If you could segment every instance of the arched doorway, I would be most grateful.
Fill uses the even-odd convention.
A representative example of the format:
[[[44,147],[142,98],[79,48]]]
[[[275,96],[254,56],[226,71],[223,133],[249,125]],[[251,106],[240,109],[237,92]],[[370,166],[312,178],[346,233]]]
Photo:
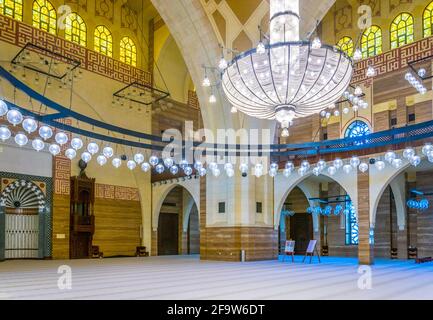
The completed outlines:
[[[161,206],[158,217],[157,242],[157,253],[161,256],[168,255],[191,254],[199,254],[200,248],[200,242],[199,219],[198,209],[194,199],[190,193],[183,186],[174,186],[168,193],[164,199]]]
[[[2,228],[4,247],[0,248],[4,253],[1,255],[6,259],[34,259],[43,257],[44,237],[44,221],[46,209],[46,201],[44,193],[37,185],[30,181],[24,180],[15,180],[7,185],[1,193],[0,202],[0,212]]]

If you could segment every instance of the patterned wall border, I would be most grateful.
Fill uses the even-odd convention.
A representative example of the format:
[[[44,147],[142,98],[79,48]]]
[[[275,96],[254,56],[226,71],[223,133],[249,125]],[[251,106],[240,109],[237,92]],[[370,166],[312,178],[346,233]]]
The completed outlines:
[[[130,66],[119,61],[96,52],[74,43],[68,41],[64,39],[35,28],[24,23],[2,15],[0,15],[0,40],[23,48],[28,42],[45,48],[61,55],[81,61],[81,67],[87,70],[110,78],[124,83],[129,84],[135,81],[146,84],[151,84],[151,74],[143,70]]]
[[[51,237],[52,233],[52,206],[53,184],[53,179],[49,177],[36,176],[19,174],[15,173],[5,172],[0,172],[0,179],[19,180],[25,180],[41,182],[45,183],[46,187],[46,202],[47,210],[46,214],[47,216],[45,220],[45,226],[44,257],[51,257],[52,249],[52,241]]]
[[[134,201],[140,201],[139,192],[137,188],[126,187],[110,185],[102,184],[96,184],[96,193],[95,197],[99,199],[119,200]]]
[[[352,83],[359,83],[367,80],[366,71],[369,65],[375,66],[377,76],[391,72],[400,70],[407,67],[409,62],[433,55],[433,37],[429,37],[415,42],[411,44],[398,48],[365,60],[360,61],[356,64]]]

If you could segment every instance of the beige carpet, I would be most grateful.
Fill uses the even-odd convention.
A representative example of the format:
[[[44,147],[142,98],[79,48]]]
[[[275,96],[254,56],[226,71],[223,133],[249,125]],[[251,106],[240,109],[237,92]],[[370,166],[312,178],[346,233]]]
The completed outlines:
[[[418,299],[433,299],[433,263],[417,265],[412,261],[377,260],[372,269],[372,290],[362,290],[357,286],[359,278],[357,260],[348,258],[323,258],[322,264],[301,264],[301,257],[297,257],[297,263],[274,261],[252,262],[245,263],[201,262],[197,256],[180,256],[174,257],[130,258],[116,259],[61,261],[7,261],[0,264],[0,299],[190,299]],[[72,271],[72,290],[62,290],[58,289],[58,268],[62,265],[69,265]]]

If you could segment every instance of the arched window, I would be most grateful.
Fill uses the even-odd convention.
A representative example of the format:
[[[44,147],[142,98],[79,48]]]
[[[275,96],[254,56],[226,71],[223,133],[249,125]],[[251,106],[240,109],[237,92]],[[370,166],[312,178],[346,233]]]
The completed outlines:
[[[104,26],[99,26],[95,28],[94,39],[94,45],[95,51],[96,51],[107,56],[112,57],[113,51],[113,46],[112,35],[110,31]]]
[[[425,9],[423,15],[423,36],[426,37],[433,35],[433,0]]]
[[[408,13],[401,13],[394,19],[391,25],[391,50],[399,47],[414,42],[414,21],[412,15]]]
[[[364,122],[359,120],[356,120],[350,124],[346,130],[345,137],[348,138],[362,137],[371,133],[370,130],[369,126]]]
[[[65,36],[66,40],[67,40],[80,45],[85,46],[87,45],[87,28],[85,23],[81,16],[76,13],[72,13],[67,16],[65,23]]]
[[[33,14],[32,12],[33,20],[33,26],[40,29],[55,35],[56,34],[57,20],[57,16],[56,11],[52,4],[47,0],[35,0],[33,3]]]
[[[380,27],[374,25],[365,30],[365,31],[362,36],[361,40],[361,44],[362,54],[363,58],[368,58],[382,53],[382,32],[380,28]]]
[[[0,13],[4,15],[20,21],[23,21],[23,0],[0,0]]]
[[[338,41],[337,46],[340,50],[344,52],[350,57],[352,57],[353,56],[354,46],[353,40],[349,37],[345,36]]]
[[[137,50],[136,46],[134,42],[131,38],[127,37],[125,37],[121,40],[120,47],[120,58],[121,62],[122,62],[135,67],[137,66]]]

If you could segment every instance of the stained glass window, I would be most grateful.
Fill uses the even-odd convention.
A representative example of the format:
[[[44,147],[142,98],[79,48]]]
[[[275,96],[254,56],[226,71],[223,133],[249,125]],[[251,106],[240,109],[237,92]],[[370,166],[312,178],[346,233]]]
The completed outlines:
[[[345,137],[348,138],[352,138],[364,136],[370,134],[370,129],[368,125],[364,122],[359,120],[357,120],[350,124],[346,131]]]
[[[99,26],[95,28],[94,39],[94,45],[95,51],[96,51],[107,56],[112,57],[113,49],[112,35],[110,31],[104,26]]]
[[[32,14],[33,18],[33,26],[40,29],[55,35],[56,34],[57,20],[57,16],[56,11],[52,4],[47,0],[35,0],[33,3],[33,10]]]
[[[136,46],[134,42],[131,38],[127,37],[125,37],[121,40],[120,47],[120,58],[121,62],[125,63],[132,66],[136,67],[137,63],[137,50]]]
[[[23,21],[23,0],[0,0],[0,13],[4,15],[20,21]]]
[[[382,32],[380,27],[374,25],[367,29],[366,29],[362,36],[361,41],[361,46],[362,54],[363,58],[368,58],[382,53]]]
[[[345,36],[338,41],[337,46],[340,50],[344,52],[350,57],[352,57],[353,56],[354,46],[353,40],[349,37]]]
[[[399,47],[414,42],[414,21],[412,16],[408,13],[401,13],[394,19],[391,25],[391,50]]]
[[[423,36],[426,37],[433,35],[433,0],[425,9],[423,15]]]
[[[72,13],[67,16],[65,23],[65,36],[66,40],[67,40],[80,45],[85,46],[87,45],[87,28],[85,23],[81,16],[76,13]]]

